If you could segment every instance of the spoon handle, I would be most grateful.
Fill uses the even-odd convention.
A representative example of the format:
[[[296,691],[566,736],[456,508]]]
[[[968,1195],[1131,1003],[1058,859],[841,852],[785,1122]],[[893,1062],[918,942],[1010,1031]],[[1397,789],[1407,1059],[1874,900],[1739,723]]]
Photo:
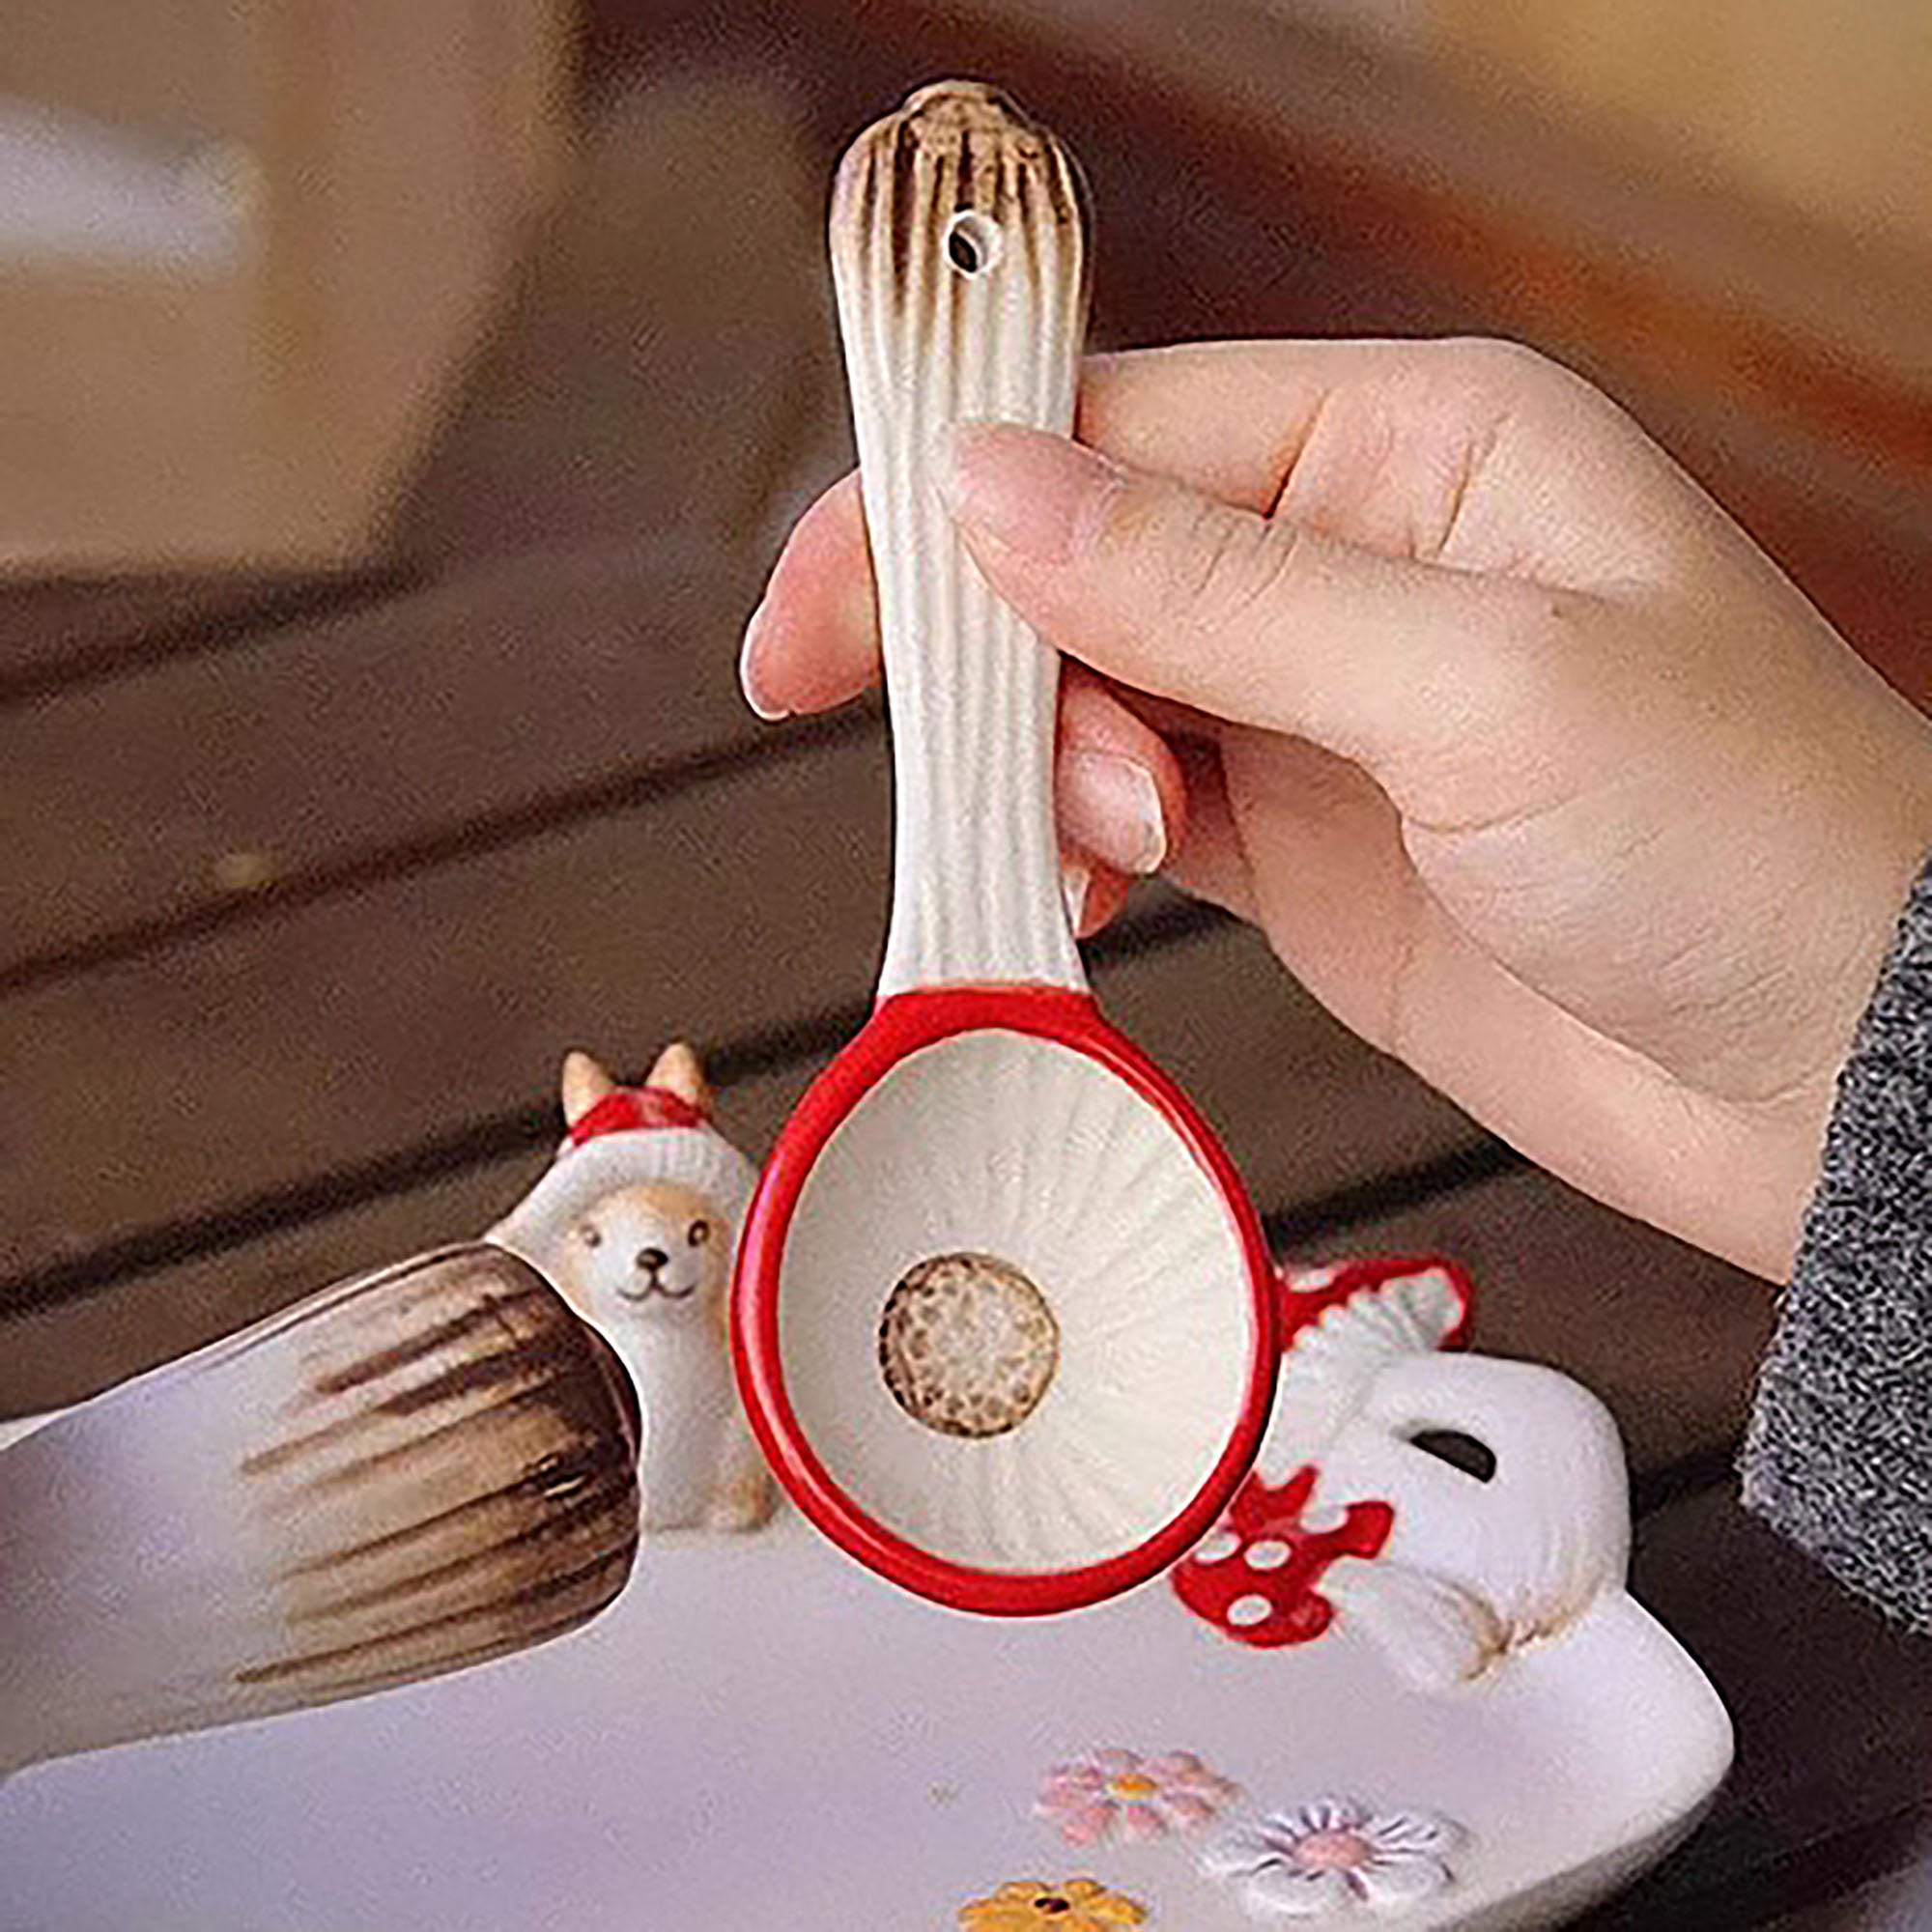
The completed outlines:
[[[943,433],[954,422],[1008,421],[1066,434],[1071,427],[1089,285],[1080,176],[1061,144],[992,89],[967,81],[924,88],[857,140],[839,168],[830,221],[831,249],[880,611],[895,759],[895,837],[893,911],[879,997],[935,985],[1023,982],[1084,991],[1085,980],[1064,905],[1051,790],[1059,658],[990,592],[958,538],[935,487]]]

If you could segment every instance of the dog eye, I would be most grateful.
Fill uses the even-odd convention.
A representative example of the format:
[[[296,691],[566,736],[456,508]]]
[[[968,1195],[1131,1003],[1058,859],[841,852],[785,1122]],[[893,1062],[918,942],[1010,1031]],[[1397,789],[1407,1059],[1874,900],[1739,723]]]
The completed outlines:
[[[710,1224],[705,1220],[699,1218],[691,1225],[688,1235],[689,1244],[696,1247],[704,1245],[710,1239],[711,1230]]]
[[[577,1232],[580,1240],[586,1248],[595,1249],[602,1245],[603,1237],[601,1232],[595,1225],[586,1223],[580,1226]]]

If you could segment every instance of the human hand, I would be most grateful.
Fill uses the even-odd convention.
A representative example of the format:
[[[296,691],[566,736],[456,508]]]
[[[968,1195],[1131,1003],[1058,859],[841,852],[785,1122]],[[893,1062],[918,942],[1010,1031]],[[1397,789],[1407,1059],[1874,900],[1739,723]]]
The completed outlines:
[[[949,497],[967,546],[993,587],[1067,658],[1057,768],[1061,834],[1091,931],[1118,907],[1128,872],[1157,870],[1261,925],[1286,965],[1356,1033],[1406,1063],[1530,1156],[1602,1199],[1778,1280],[1787,1271],[1841,1062],[1915,869],[1932,838],[1932,730],[1841,639],[1737,527],[1603,395],[1542,358],[1499,343],[1216,344],[1097,359],[1087,367],[1076,444],[1013,427],[962,429],[952,442]],[[846,478],[800,521],[746,638],[745,689],[762,714],[818,710],[855,696],[878,677],[877,623],[856,479]]]

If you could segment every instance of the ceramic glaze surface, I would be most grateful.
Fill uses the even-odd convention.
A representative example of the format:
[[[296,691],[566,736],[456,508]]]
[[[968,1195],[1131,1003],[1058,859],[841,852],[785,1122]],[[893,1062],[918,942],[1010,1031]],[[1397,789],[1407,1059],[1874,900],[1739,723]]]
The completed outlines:
[[[1398,1358],[1435,1352],[1465,1319],[1465,1295],[1446,1266],[1426,1264],[1374,1280],[1371,1289],[1354,1289],[1307,1319],[1299,1316],[1295,1305],[1335,1291],[1319,1275],[1304,1276],[1305,1287],[1287,1277],[1285,1298],[1290,1338],[1269,1424],[1256,1465],[1258,1472],[1278,1483],[1291,1478],[1317,1457],[1355,1411],[1380,1370]],[[1338,1284],[1343,1292],[1367,1271],[1359,1264]]]
[[[726,1299],[735,1249],[756,1170],[712,1124],[712,1098],[696,1055],[680,1042],[663,1050],[641,1088],[622,1087],[590,1056],[574,1052],[564,1063],[560,1091],[568,1135],[548,1172],[487,1236],[534,1265],[610,1342],[629,1373],[650,1421],[640,1466],[647,1529],[754,1529],[770,1516],[774,1487],[745,1423],[729,1360]]]
[[[1392,1505],[1395,1524],[1378,1562],[1340,1562],[1327,1577],[1327,1594],[1359,1627],[1381,1637],[1395,1665],[1422,1683],[1446,1685],[1480,1677],[1510,1655],[1568,1629],[1622,1588],[1629,1555],[1628,1488],[1621,1443],[1608,1413],[1592,1394],[1568,1378],[1538,1365],[1470,1356],[1420,1355],[1393,1363],[1373,1379],[1357,1413],[1323,1449],[1317,1498],[1330,1504],[1372,1495]],[[1492,1473],[1479,1480],[1421,1448],[1417,1436],[1446,1427],[1484,1444],[1495,1458]]]
[[[451,1678],[290,1719],[40,1767],[0,1786],[0,1859],[13,1916],[31,1925],[156,1924],[159,1872],[171,1919],[201,1932],[524,1931],[658,1932],[777,1924],[800,1932],[984,1923],[1002,1928],[1061,1900],[1053,1918],[1235,1932],[1277,1919],[1493,1932],[1556,1924],[1627,1881],[1690,1828],[1729,1765],[1731,1726],[1710,1684],[1622,1586],[1628,1528],[1614,1430],[1587,1391],[1533,1365],[1435,1355],[1465,1316],[1413,1321],[1408,1269],[1354,1266],[1323,1320],[1352,1311],[1392,1348],[1344,1351],[1359,1370],[1346,1403],[1321,1402],[1333,1431],[1319,1490],[1331,1516],[1373,1506],[1394,1520],[1381,1553],[1337,1557],[1324,1580],[1388,1578],[1395,1597],[1336,1589],[1336,1614],[1305,1641],[1269,1649],[1233,1641],[1162,1581],[1069,1616],[1014,1621],[959,1617],[890,1587],[788,1517],[758,1537],[664,1538],[643,1586],[570,1639]],[[1471,1672],[1431,1670],[1443,1619],[1434,1590],[1505,1633]],[[1411,1439],[1419,1417],[1492,1446],[1495,1481],[1455,1469]],[[1257,1589],[1289,1565],[1258,1534],[1196,1552],[1209,1572],[1243,1570]],[[1312,1468],[1296,1479],[1297,1516],[1318,1480]]]
[[[1016,1269],[993,1257],[976,1254],[942,1254],[916,1264],[893,1290],[879,1322],[879,1363],[889,1390],[908,1416],[943,1433],[973,1438],[1002,1435],[1025,1422],[1050,1386],[1059,1362],[1059,1327],[1038,1289]]]
[[[1063,908],[1051,786],[1058,660],[987,587],[967,555],[935,487],[942,433],[953,422],[1007,421],[1065,432],[1070,428],[1089,286],[1077,176],[1060,145],[995,92],[964,82],[926,89],[855,144],[837,181],[831,227],[833,262],[879,602],[896,781],[893,915],[880,995],[940,983],[1005,982],[1081,987],[1085,980]],[[954,243],[962,215],[978,244],[970,256]]]
[[[1689,1827],[1729,1760],[1729,1727],[1709,1687],[1662,1629],[1619,1593],[1562,1639],[1522,1654],[1480,1687],[1443,1697],[1413,1689],[1346,1627],[1305,1648],[1261,1653],[1228,1643],[1184,1611],[1161,1584],[1066,1618],[999,1621],[955,1616],[884,1585],[792,1518],[754,1537],[663,1539],[645,1579],[580,1635],[480,1671],[283,1721],[42,1767],[0,1785],[0,1859],[14,1920],[45,1926],[156,1924],[162,1873],[169,1923],[213,1932],[668,1932],[784,1925],[786,1932],[946,1932],[961,1907],[1019,1879],[1089,1876],[1147,1908],[1149,1927],[1255,1932],[1240,1890],[1198,1868],[1206,1835],[1339,1791],[1382,1816],[1424,1811],[1455,1819],[1467,1838],[1448,1862],[1456,1880],[1394,1919],[1365,1915],[1333,1921],[1414,1928],[1545,1928],[1628,1877]],[[1051,1766],[1115,1745],[1154,1760],[1182,1749],[1243,1789],[1203,1831],[1073,1846],[1033,1807]]]
[[[990,1030],[941,1041],[898,1063],[839,1127],[808,1179],[791,1234],[780,1330],[787,1383],[802,1425],[863,1507],[898,1533],[963,1564],[1065,1568],[1100,1560],[1139,1541],[1148,1520],[1177,1514],[1205,1483],[1233,1428],[1252,1340],[1241,1293],[1246,1265],[1238,1231],[1220,1193],[1160,1113],[1096,1061],[1045,1037]],[[963,1249],[990,1253],[1037,1286],[1058,1330],[1058,1366],[1035,1407],[1005,1433],[977,1438],[921,1427],[895,1399],[879,1365],[878,1324],[896,1284],[920,1263]]]
[[[1078,1606],[1142,1581],[1181,1551],[1233,1492],[1262,1433],[1275,1366],[1274,1295],[1258,1223],[1233,1167],[1184,1096],[1094,1011],[1063,899],[1052,795],[1057,658],[988,590],[941,500],[948,437],[961,424],[999,422],[1065,433],[1071,426],[1089,283],[1080,180],[1061,143],[994,89],[953,81],[922,90],[852,144],[836,183],[829,234],[879,611],[896,783],[893,915],[873,1019],[809,1094],[779,1141],[751,1210],[733,1314],[739,1367],[753,1426],[793,1497],[842,1548],[912,1590],[986,1613],[1037,1614]],[[897,1359],[884,1302],[911,1268],[982,1255],[1037,1291],[1057,1335],[1050,1378],[1023,1367],[1016,1320],[948,1323],[943,1378]],[[986,1347],[977,1363],[955,1347],[972,1333]],[[882,1345],[897,1400],[878,1372]]]

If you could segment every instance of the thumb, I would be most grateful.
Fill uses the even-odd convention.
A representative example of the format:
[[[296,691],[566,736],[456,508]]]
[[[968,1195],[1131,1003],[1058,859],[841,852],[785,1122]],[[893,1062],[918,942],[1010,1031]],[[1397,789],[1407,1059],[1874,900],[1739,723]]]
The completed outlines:
[[[1529,723],[1526,706],[1548,696],[1542,675],[1576,593],[1385,554],[1280,518],[1263,518],[1147,472],[1133,471],[1065,439],[1011,425],[964,425],[952,432],[941,471],[946,497],[968,548],[992,587],[1050,643],[1122,683],[1231,722],[1296,734],[1364,764],[1399,791],[1403,769],[1438,765],[1441,751],[1504,750]]]

